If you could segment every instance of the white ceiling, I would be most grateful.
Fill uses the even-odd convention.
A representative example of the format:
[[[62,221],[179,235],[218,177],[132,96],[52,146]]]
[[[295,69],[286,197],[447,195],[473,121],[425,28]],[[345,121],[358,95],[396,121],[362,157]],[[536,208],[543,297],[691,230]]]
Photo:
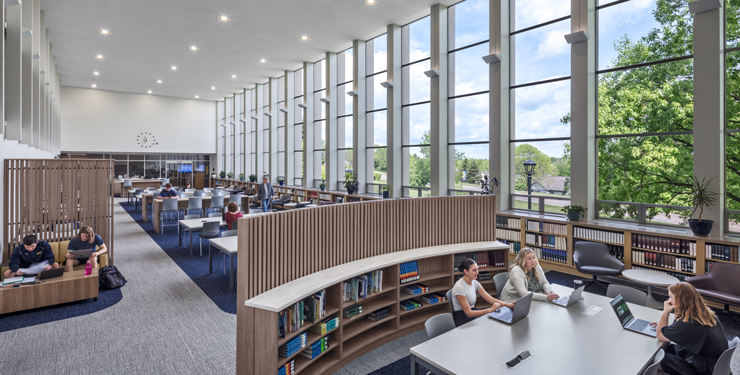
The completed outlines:
[[[319,61],[327,51],[338,52],[349,47],[353,39],[366,39],[382,34],[386,25],[393,23],[404,24],[429,13],[429,7],[436,3],[451,5],[460,0],[378,0],[377,5],[368,5],[362,0],[117,0],[41,0],[41,8],[45,13],[62,85],[90,88],[93,83],[99,89],[143,94],[152,89],[154,95],[192,98],[198,94],[201,100],[218,100],[282,74],[286,70],[297,70],[304,61]],[[222,14],[232,19],[226,23],[216,18]],[[100,35],[99,29],[110,29],[111,35]],[[310,36],[310,41],[300,41],[300,35]],[[200,49],[194,52],[189,50],[192,44]],[[104,59],[95,59],[96,54],[104,55]],[[268,59],[268,63],[259,63],[260,58]],[[100,76],[94,76],[92,71],[100,71]],[[176,72],[169,68],[174,65],[178,67]]]

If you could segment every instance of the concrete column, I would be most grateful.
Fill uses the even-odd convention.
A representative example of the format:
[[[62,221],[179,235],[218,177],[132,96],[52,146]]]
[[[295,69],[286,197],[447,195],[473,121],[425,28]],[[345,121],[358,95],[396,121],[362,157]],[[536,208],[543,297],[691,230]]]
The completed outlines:
[[[269,112],[271,116],[264,118],[269,124],[269,135],[270,143],[268,151],[269,151],[270,182],[277,185],[278,169],[278,158],[277,154],[278,146],[278,117],[280,113],[277,108],[278,78],[270,78],[269,84],[270,86],[269,92],[270,92]]]
[[[38,109],[40,148],[50,152],[50,145],[49,134],[47,126],[46,112],[46,104],[48,92],[47,87],[45,83],[47,79],[46,71],[47,67],[47,36],[45,12],[41,11],[39,19],[39,45],[38,52],[39,56],[38,63],[38,76],[37,74],[39,91],[38,100]]]
[[[326,123],[325,162],[325,170],[327,190],[340,190],[344,187],[336,182],[344,181],[344,174],[339,174],[339,163],[344,161],[338,161],[338,142],[337,138],[338,134],[337,129],[338,125],[337,114],[337,106],[338,102],[337,97],[338,93],[337,86],[337,54],[333,52],[327,52],[325,63],[326,72],[325,76],[326,82],[326,97],[329,103],[323,103],[326,107]]]
[[[436,71],[436,76],[431,77],[431,169],[431,196],[437,196],[448,195],[448,142],[448,95],[447,90],[448,80],[447,57],[447,7],[440,4],[434,4],[431,10],[431,70]]]
[[[571,43],[571,178],[571,201],[573,205],[580,205],[589,209],[586,213],[587,219],[595,218],[597,212],[596,203],[596,189],[595,185],[596,175],[596,92],[595,74],[596,64],[596,55],[595,0],[571,0],[571,33],[584,32],[588,34],[587,40]]]
[[[22,78],[22,88],[21,92],[22,100],[21,106],[22,110],[22,119],[21,126],[22,130],[21,143],[26,144],[30,146],[34,146],[33,109],[33,87],[33,36],[32,38],[34,15],[34,4],[35,0],[26,0],[21,3],[22,11],[22,39],[21,43],[22,55],[22,63],[23,67],[21,72]]]
[[[404,164],[402,120],[402,27],[398,25],[392,24],[387,26],[387,81],[392,84],[387,90],[387,179],[389,186],[390,197],[394,198],[403,197],[403,186],[410,184],[407,170],[408,164]]]
[[[265,104],[264,89],[264,84],[256,84],[254,91],[256,98],[255,104],[256,106],[256,115],[257,119],[256,122],[255,145],[256,169],[255,173],[260,183],[262,182],[262,177],[264,173],[269,173],[269,170],[265,170],[264,165],[264,153],[265,147],[269,147],[269,145],[265,145],[264,142],[263,127],[266,120],[263,108]]]
[[[32,146],[38,148],[42,148],[41,117],[40,105],[41,101],[40,98],[41,88],[43,84],[40,79],[40,65],[41,43],[41,36],[43,28],[41,28],[41,16],[39,0],[33,0],[32,29],[32,83],[32,131],[33,135]]]
[[[701,218],[715,221],[710,235],[722,235],[725,230],[725,203],[726,199],[725,178],[725,63],[724,47],[725,23],[722,7],[704,12],[693,14],[694,66],[694,149],[702,152],[694,152],[694,174],[699,181],[713,179],[710,185],[710,189],[720,194],[717,204],[704,211]],[[694,218],[698,218],[698,212]]]
[[[285,100],[284,105],[279,115],[284,117],[285,121],[284,144],[285,156],[284,161],[284,165],[286,185],[295,185],[295,125],[295,72],[286,70],[284,76],[284,86]]]
[[[50,40],[50,31],[46,29],[45,33],[46,45],[45,50],[46,52],[44,60],[46,73],[44,75],[44,82],[46,98],[44,103],[46,112],[45,120],[46,124],[49,150],[52,150],[54,145],[54,136],[52,119],[52,95],[51,80],[53,75],[52,68],[52,46]]]
[[[314,68],[314,63],[303,62],[303,88],[304,92],[303,99],[304,112],[303,121],[303,134],[304,138],[303,147],[303,186],[306,188],[314,188],[314,183],[313,181],[316,177],[316,173],[320,174],[320,170],[314,172],[314,135],[313,126],[314,108],[313,104]]]
[[[5,139],[21,141],[22,105],[22,30],[21,23],[22,9],[21,5],[17,5],[5,8],[6,18],[5,75],[5,85],[6,89],[5,102],[5,120],[7,124],[5,131]]]
[[[368,142],[366,124],[366,102],[367,98],[366,83],[366,42],[359,40],[353,40],[353,87],[352,91],[357,92],[356,96],[352,97],[353,105],[353,168],[358,180],[360,193],[367,192],[367,182],[373,182],[373,149],[367,150]]]
[[[510,146],[510,64],[509,43],[510,39],[509,8],[509,0],[491,0],[489,11],[490,16],[489,29],[490,38],[489,53],[498,55],[500,61],[489,63],[489,128],[490,140],[489,144],[490,178],[496,178],[501,182],[498,188],[492,186],[496,199],[496,210],[505,210],[510,208],[510,195],[514,187],[514,181],[510,181],[513,177],[510,172],[513,159],[513,151]]]

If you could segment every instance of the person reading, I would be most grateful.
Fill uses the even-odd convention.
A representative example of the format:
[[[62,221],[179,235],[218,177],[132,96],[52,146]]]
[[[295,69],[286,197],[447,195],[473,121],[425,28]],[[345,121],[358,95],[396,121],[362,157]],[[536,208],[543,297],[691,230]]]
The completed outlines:
[[[227,205],[227,211],[224,215],[225,222],[227,223],[227,230],[231,230],[232,223],[236,221],[243,216],[241,212],[239,212],[239,205],[235,202],[229,202]]]
[[[685,282],[679,282],[668,287],[669,299],[664,302],[664,307],[659,322],[652,322],[651,326],[656,327],[657,339],[662,342],[676,344],[665,347],[665,356],[660,365],[663,372],[672,375],[711,375],[718,359],[729,347],[723,326],[714,313],[704,302],[701,296],[694,286]],[[675,319],[672,324],[668,325],[669,316],[671,312],[675,312]]]
[[[471,259],[464,259],[458,267],[459,271],[463,273],[463,277],[458,280],[453,287],[451,292],[453,309],[453,317],[456,327],[467,323],[478,317],[486,315],[497,310],[503,306],[514,309],[514,303],[506,303],[492,297],[482,286],[477,280],[479,272],[477,263]],[[474,306],[478,297],[479,296],[492,305],[489,309],[477,310]]]
[[[508,280],[503,289],[500,297],[502,301],[511,302],[516,300],[532,292],[534,300],[546,301],[547,300],[556,300],[561,297],[554,293],[542,269],[539,264],[535,253],[532,249],[524,248],[518,254],[513,264],[510,268]]]
[[[23,238],[23,242],[14,249],[9,260],[9,269],[5,271],[4,278],[8,278],[26,275],[20,268],[27,268],[34,264],[42,262],[47,262],[47,266],[42,270],[45,271],[53,269],[58,269],[59,265],[55,261],[55,257],[52,249],[48,242],[44,241],[39,241],[35,235],[29,235]]]
[[[170,182],[165,185],[165,189],[161,191],[158,197],[167,199],[168,198],[178,198],[178,196],[176,192],[172,190],[171,191],[172,185]]]
[[[78,234],[69,242],[68,249],[73,251],[80,250],[93,250],[92,254],[88,257],[78,258],[68,252],[65,256],[65,272],[70,272],[74,270],[75,265],[86,264],[89,260],[93,268],[98,268],[98,256],[107,252],[107,248],[101,237],[99,235],[95,234],[92,228],[88,226],[82,226]],[[97,252],[95,250],[97,246]]]

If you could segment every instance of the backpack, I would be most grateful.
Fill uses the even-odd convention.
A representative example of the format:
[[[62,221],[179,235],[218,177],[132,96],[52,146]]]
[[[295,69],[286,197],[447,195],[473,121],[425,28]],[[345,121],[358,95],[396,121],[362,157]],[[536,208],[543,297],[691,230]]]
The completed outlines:
[[[112,289],[119,288],[125,285],[127,281],[120,272],[115,266],[104,266],[99,272],[99,284],[104,287],[108,289]]]

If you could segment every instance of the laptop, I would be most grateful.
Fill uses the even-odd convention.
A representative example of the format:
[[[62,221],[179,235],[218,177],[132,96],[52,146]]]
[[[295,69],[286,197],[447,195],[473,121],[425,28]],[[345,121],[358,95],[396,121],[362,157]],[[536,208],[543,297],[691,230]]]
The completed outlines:
[[[620,294],[610,302],[611,305],[624,329],[647,335],[653,337],[657,337],[657,332],[654,328],[650,326],[650,322],[640,319],[634,318],[625,300]]]
[[[551,300],[547,302],[549,302],[564,307],[568,307],[578,302],[585,287],[584,285],[573,291],[570,296],[562,297],[557,300]]]
[[[529,293],[529,294],[519,299],[515,302],[515,306],[513,310],[507,307],[502,307],[498,310],[491,313],[487,314],[488,317],[497,320],[510,324],[514,324],[528,315],[532,301],[533,293]]]
[[[92,249],[86,249],[84,250],[69,250],[68,253],[74,256],[75,259],[88,258],[91,256],[94,250]]]
[[[59,277],[63,276],[64,272],[64,268],[59,268],[57,269],[53,269],[46,271],[42,271],[39,275],[39,279],[41,280],[45,280],[57,277]]]

